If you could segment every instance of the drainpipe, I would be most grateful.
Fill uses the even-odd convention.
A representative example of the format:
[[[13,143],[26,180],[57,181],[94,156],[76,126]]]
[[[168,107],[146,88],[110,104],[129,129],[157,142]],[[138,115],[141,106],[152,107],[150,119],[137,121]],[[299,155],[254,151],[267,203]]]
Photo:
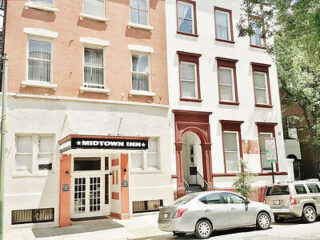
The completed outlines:
[[[7,123],[6,115],[6,111],[7,105],[6,107],[7,95],[6,97],[7,91],[7,78],[8,60],[6,55],[0,58],[0,60],[3,66],[2,76],[3,74],[2,83],[2,103],[1,124],[1,133],[0,160],[0,240],[4,240],[3,236],[4,210],[4,179],[5,147],[5,139],[7,131],[6,129]]]

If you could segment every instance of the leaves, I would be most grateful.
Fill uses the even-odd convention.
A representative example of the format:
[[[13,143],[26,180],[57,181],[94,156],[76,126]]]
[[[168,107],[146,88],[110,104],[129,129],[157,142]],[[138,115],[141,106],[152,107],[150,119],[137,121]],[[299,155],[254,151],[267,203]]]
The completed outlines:
[[[238,174],[237,177],[236,181],[233,184],[233,185],[236,189],[238,193],[247,198],[252,190],[253,190],[251,186],[252,182],[252,178],[253,174],[248,173],[247,168],[247,164],[244,160],[240,159],[241,169],[242,169],[241,173]]]

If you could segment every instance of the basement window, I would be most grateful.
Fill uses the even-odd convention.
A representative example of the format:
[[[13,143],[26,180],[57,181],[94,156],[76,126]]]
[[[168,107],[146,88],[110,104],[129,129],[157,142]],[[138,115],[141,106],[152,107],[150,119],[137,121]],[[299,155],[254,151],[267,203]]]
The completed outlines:
[[[159,207],[163,206],[163,200],[147,200],[145,201],[134,201],[133,204],[133,213],[137,213],[148,212],[158,211],[159,209]]]
[[[13,210],[12,213],[12,220],[11,224],[14,225],[21,224],[36,223],[53,222],[54,220],[54,208],[46,208],[44,209],[38,209],[18,210]]]

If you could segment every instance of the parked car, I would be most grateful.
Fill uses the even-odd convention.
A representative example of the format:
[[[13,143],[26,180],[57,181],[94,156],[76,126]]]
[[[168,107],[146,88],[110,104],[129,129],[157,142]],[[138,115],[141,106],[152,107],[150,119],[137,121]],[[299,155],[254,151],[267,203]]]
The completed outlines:
[[[266,193],[266,202],[271,208],[274,213],[276,222],[280,222],[284,219],[302,217],[305,222],[310,223],[315,222],[318,215],[320,215],[320,184],[318,180],[308,180],[306,181],[295,181],[290,183],[286,183],[276,184],[268,186]]]
[[[187,233],[195,233],[197,237],[202,239],[210,237],[213,231],[220,230],[242,227],[255,226],[260,229],[268,229],[274,220],[274,216],[270,207],[265,204],[251,201],[235,193],[226,191],[210,191],[206,192],[195,193],[189,194],[177,200],[170,206],[161,207],[159,213],[158,222],[159,228],[163,231],[173,232],[177,236],[181,236]]]

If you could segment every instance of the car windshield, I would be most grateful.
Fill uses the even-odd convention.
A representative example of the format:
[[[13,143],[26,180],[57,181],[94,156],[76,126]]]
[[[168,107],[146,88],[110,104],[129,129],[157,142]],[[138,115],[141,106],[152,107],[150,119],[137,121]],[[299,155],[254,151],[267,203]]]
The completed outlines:
[[[194,194],[188,194],[190,195],[186,195],[180,198],[175,201],[174,201],[173,205],[177,206],[178,205],[182,205],[187,203],[193,199],[198,195]]]
[[[284,185],[282,186],[278,186],[268,187],[266,195],[267,196],[284,195],[289,195],[290,193],[289,194],[289,189],[288,185]]]

